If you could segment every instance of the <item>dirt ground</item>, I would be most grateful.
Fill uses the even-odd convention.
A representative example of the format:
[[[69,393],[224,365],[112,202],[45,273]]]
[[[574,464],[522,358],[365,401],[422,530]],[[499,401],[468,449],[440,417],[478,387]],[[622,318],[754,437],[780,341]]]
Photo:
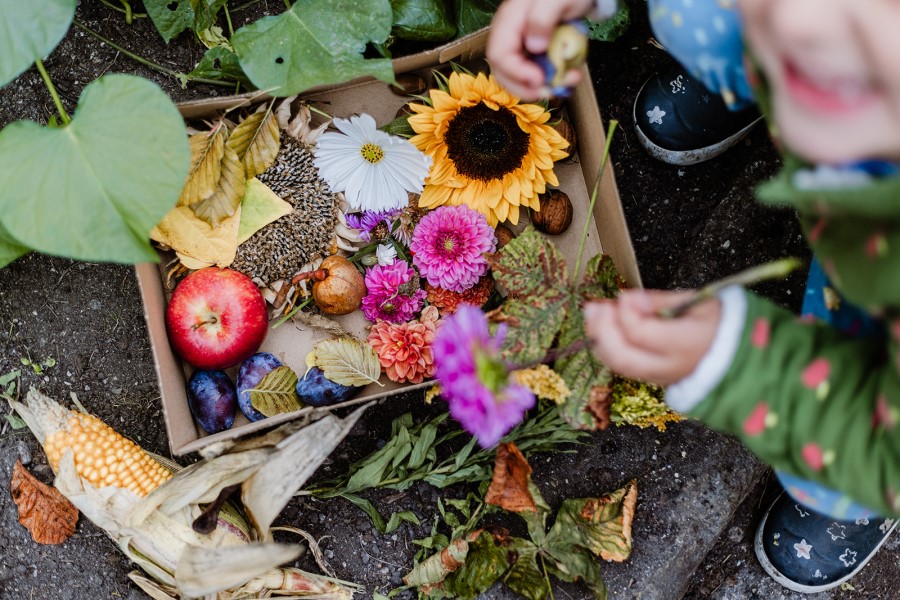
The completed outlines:
[[[762,127],[723,157],[700,166],[680,168],[653,161],[639,147],[632,132],[632,101],[644,79],[667,65],[669,57],[651,43],[641,0],[633,1],[634,24],[617,43],[592,45],[591,70],[603,118],[622,122],[613,147],[614,167],[645,287],[693,287],[754,264],[787,255],[809,257],[795,218],[791,212],[763,208],[752,201],[752,187],[776,171],[780,162]],[[75,393],[87,408],[150,450],[169,455],[156,380],[133,270],[125,266],[82,263],[31,254],[0,272],[0,375],[20,368],[22,389],[34,384],[56,399]],[[752,474],[731,474],[749,480],[730,506],[717,507],[710,553],[691,562],[696,571],[670,585],[671,595],[648,593],[642,597],[681,598],[800,598],[767,584],[752,566],[751,535],[762,506],[773,493],[764,469],[746,456],[736,443],[721,440],[695,423],[684,423],[662,433],[623,428],[598,434],[580,452],[537,459],[535,480],[545,482],[549,502],[586,492],[588,479],[612,487],[625,472],[657,477],[655,505],[676,493],[672,479],[662,479],[670,465],[654,464],[657,448],[702,448],[714,442],[722,453],[722,477],[729,477],[729,469],[752,469]],[[98,529],[82,520],[75,535],[62,546],[36,546],[18,524],[9,494],[0,491],[0,598],[145,598],[126,576],[133,567]],[[380,536],[365,516],[346,502],[300,499],[290,504],[281,521],[331,538],[322,543],[338,574],[383,592],[399,582],[415,550],[410,541],[426,534],[434,517],[437,499],[465,495],[461,488],[441,492],[423,484],[405,492],[370,494],[383,513],[413,507],[424,525],[404,525],[392,535]],[[183,90],[175,79],[144,67],[74,27],[45,63],[69,111],[86,83],[106,72],[129,72],[155,81],[177,101],[229,93],[227,88],[193,85]],[[126,26],[122,15],[94,1],[80,5],[77,18],[108,38],[171,69],[189,71],[202,54],[202,47],[185,34],[166,46],[146,18]],[[350,460],[369,453],[387,438],[391,418],[410,410],[422,416],[435,413],[414,393],[371,410],[335,454],[324,473],[336,473]],[[0,126],[21,118],[45,122],[54,108],[37,72],[33,68],[0,91]],[[854,587],[818,597],[847,599],[892,598],[900,594],[900,548],[890,543],[853,583]],[[29,435],[0,422],[0,487],[4,487],[17,457],[45,482],[53,478],[43,454]],[[660,540],[659,546],[645,545],[635,553],[670,552],[671,559],[691,553],[692,547],[665,548],[667,524],[653,519],[650,500],[636,536]],[[804,276],[797,274],[783,282],[762,286],[758,291],[793,309],[800,307]],[[662,584],[636,581],[626,569],[610,566],[611,598],[642,598],[641,588]],[[236,28],[264,13],[284,10],[281,2],[263,2],[232,15]],[[584,589],[577,586],[554,587],[558,598],[588,598]],[[52,357],[57,365],[39,370],[31,366]],[[484,598],[512,598],[507,592],[492,590]],[[301,567],[314,568],[309,558],[300,558]],[[609,469],[597,469],[591,462],[602,460]]]

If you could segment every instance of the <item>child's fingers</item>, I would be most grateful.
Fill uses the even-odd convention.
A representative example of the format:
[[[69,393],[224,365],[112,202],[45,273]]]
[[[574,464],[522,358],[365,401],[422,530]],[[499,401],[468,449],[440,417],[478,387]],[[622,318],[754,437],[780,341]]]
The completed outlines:
[[[664,381],[668,362],[665,357],[652,353],[632,344],[625,334],[618,320],[618,307],[612,303],[594,303],[585,306],[588,334],[592,341],[593,349],[597,357],[615,372],[625,375],[655,381]]]

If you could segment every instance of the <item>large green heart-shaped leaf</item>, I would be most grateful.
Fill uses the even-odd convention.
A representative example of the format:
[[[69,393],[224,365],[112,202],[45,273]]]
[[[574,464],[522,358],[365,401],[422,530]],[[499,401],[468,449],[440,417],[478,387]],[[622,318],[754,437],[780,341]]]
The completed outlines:
[[[2,268],[30,251],[30,249],[22,245],[12,238],[0,224],[0,268]]]
[[[450,5],[447,0],[390,0],[394,15],[392,33],[400,39],[416,41],[442,42],[453,38],[456,33],[456,27],[451,14]]]
[[[500,0],[454,0],[454,7],[456,15],[457,25],[457,37],[462,37],[489,25],[500,3]]]
[[[167,43],[173,38],[186,29],[190,28],[194,24],[195,14],[192,0],[144,0],[144,6],[158,31]]]
[[[70,27],[76,9],[76,0],[0,0],[0,86],[4,85],[30,67],[34,62],[50,53],[62,39]]]
[[[393,69],[389,59],[364,59],[362,54],[368,42],[380,43],[385,41],[391,32],[392,12],[389,0],[298,0],[290,10],[278,16],[263,18],[236,31],[231,40],[243,70],[256,87],[266,90],[277,96],[290,96],[319,85],[338,83],[362,76],[370,75],[386,82],[393,82]]]
[[[0,131],[0,164],[8,166],[0,171],[0,222],[17,241],[40,251],[78,259],[131,263],[158,259],[148,242],[150,231],[176,203],[191,161],[186,130],[178,110],[162,90],[144,78],[116,74],[100,78],[85,89],[71,123],[66,127],[51,129],[21,120]]]

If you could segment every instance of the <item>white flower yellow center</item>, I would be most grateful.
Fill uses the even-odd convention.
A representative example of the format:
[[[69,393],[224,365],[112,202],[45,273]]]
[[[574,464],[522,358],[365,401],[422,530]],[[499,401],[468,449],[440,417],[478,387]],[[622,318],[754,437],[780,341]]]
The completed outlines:
[[[375,164],[379,163],[384,157],[384,152],[380,146],[372,143],[366,143],[360,148],[360,152],[363,158],[370,163]]]

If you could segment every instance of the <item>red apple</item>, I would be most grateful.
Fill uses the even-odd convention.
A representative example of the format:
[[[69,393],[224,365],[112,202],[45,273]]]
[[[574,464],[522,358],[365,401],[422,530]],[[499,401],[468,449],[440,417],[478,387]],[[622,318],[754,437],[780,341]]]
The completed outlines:
[[[268,321],[265,300],[256,285],[245,275],[237,271],[215,267],[209,267],[197,271],[184,278],[176,287],[167,308],[166,317],[167,331],[172,348],[183,360],[199,369],[210,370],[224,369],[240,363],[258,350],[267,333]]]

